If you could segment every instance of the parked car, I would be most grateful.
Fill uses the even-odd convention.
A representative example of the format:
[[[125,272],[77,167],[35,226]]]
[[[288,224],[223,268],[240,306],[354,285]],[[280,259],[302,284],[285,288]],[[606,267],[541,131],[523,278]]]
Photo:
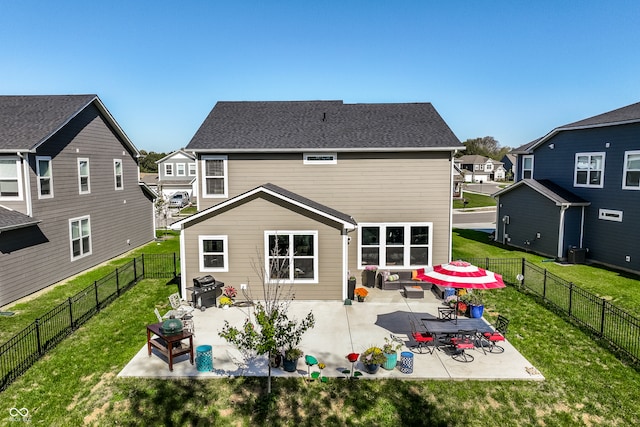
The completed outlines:
[[[170,200],[169,201],[169,206],[172,207],[176,207],[181,208],[186,206],[189,205],[190,201],[190,197],[188,193],[186,192],[177,192],[172,195]]]

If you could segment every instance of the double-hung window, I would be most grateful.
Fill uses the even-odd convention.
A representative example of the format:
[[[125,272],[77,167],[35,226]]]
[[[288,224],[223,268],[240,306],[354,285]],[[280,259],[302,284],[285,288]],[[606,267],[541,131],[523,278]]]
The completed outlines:
[[[196,176],[196,172],[197,168],[196,163],[189,163],[188,166],[188,176]]]
[[[78,171],[79,193],[82,194],[86,194],[90,193],[90,177],[89,158],[78,158]]]
[[[115,189],[118,190],[122,190],[123,188],[123,169],[122,160],[120,159],[114,159],[114,175]]]
[[[172,176],[174,175],[173,170],[173,164],[171,163],[166,163],[165,162],[164,167],[165,176]]]
[[[522,173],[521,175],[522,179],[529,179],[533,178],[534,156],[532,155],[526,155],[522,157]]]
[[[91,254],[91,234],[90,219],[88,215],[84,217],[69,219],[70,233],[71,261],[81,258]]]
[[[390,223],[386,224],[361,224],[359,228],[359,255],[358,263],[360,269],[370,265],[375,265],[384,268],[392,267],[411,268],[431,265],[432,223]]]
[[[624,163],[623,184],[623,189],[640,190],[640,151],[625,151]]]
[[[575,158],[574,187],[586,187],[601,188],[603,187],[604,177],[605,153],[602,152],[598,153],[576,153]]]
[[[211,198],[216,197],[227,197],[228,189],[228,185],[227,156],[202,156],[203,197],[207,197]]]
[[[265,231],[265,243],[266,261],[265,270],[268,274],[268,279],[271,284],[280,281],[287,283],[318,283],[318,231]]]
[[[51,157],[47,156],[36,156],[36,171],[38,179],[37,181],[38,195],[39,199],[49,198],[53,197],[53,187],[52,168],[52,164]]]
[[[200,271],[205,272],[228,272],[228,252],[227,235],[205,235],[203,236],[199,236],[199,249]]]
[[[186,172],[185,165],[184,163],[177,163],[176,166],[176,176],[186,176]]]
[[[16,156],[2,156],[0,159],[0,200],[22,200],[22,188],[21,175],[19,170],[20,166],[20,159]]]

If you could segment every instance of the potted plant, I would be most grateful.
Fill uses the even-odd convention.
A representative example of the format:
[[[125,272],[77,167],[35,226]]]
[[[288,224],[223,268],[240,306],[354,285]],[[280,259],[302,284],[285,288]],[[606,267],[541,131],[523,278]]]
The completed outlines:
[[[454,309],[459,300],[457,295],[450,295],[445,298],[444,304],[449,307]]]
[[[386,358],[383,351],[380,347],[374,346],[364,351],[360,356],[360,361],[364,366],[365,370],[369,373],[372,374],[376,373],[379,367],[386,362]]]
[[[384,364],[382,365],[385,370],[391,370],[395,368],[397,363],[397,351],[402,348],[402,343],[394,341],[386,337],[385,338],[385,343],[382,347],[383,354],[385,355],[386,360]]]
[[[476,290],[476,291],[467,294],[468,296],[468,300],[470,317],[475,318],[482,318],[483,314],[484,304],[483,296],[481,291]]]
[[[294,348],[288,348],[284,351],[283,356],[283,369],[288,372],[294,372],[297,370],[297,366],[299,358],[303,356],[303,352],[298,348],[292,347]]]
[[[368,265],[366,266],[365,267],[365,273],[366,281],[365,285],[368,287],[375,287],[375,281],[378,268],[378,266],[374,265]]]
[[[233,300],[229,297],[224,295],[220,297],[219,302],[220,307],[224,309],[228,309],[232,304],[233,306]]]
[[[366,289],[362,287],[355,289],[354,293],[357,298],[359,302],[363,302],[368,294],[368,293],[367,289]]]
[[[223,290],[222,294],[232,300],[236,298],[237,294],[237,290],[232,286],[225,286],[223,289]]]

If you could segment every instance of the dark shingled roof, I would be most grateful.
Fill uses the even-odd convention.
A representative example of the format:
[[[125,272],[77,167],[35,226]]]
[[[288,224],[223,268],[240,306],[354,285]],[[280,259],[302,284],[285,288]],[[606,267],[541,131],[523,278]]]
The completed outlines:
[[[41,221],[33,218],[19,212],[1,207],[0,208],[0,232],[13,229],[22,228],[34,225]]]
[[[30,150],[49,137],[95,99],[98,95],[44,95],[42,96],[0,96],[0,150],[9,150],[21,151]]]
[[[533,179],[524,179],[511,186],[507,187],[493,195],[494,197],[508,192],[514,190],[523,185],[526,185],[549,199],[558,205],[567,204],[574,206],[587,206],[591,204],[590,202],[559,186],[550,180],[544,179],[537,180]]]
[[[430,103],[348,104],[338,101],[267,101],[263,102],[218,102],[185,149],[205,152],[326,150],[372,149],[385,150],[410,149],[449,150],[464,147]]]

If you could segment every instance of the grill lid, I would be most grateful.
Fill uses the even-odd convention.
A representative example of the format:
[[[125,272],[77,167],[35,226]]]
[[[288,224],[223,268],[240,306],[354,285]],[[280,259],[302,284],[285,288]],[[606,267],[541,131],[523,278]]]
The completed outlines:
[[[215,278],[211,275],[204,275],[206,276],[197,277],[193,279],[194,286],[197,287],[201,287],[205,285],[208,285],[215,284]]]

